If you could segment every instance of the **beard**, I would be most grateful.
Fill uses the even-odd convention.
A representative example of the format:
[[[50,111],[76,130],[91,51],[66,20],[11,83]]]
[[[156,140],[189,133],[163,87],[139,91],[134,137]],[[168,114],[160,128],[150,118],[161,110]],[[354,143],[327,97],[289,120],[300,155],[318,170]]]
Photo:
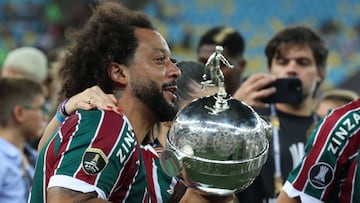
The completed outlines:
[[[137,97],[138,98],[151,109],[152,109],[160,122],[167,121],[172,121],[174,118],[177,112],[174,104],[171,104],[166,101],[163,94],[155,82],[148,79],[137,79],[131,81],[132,91],[133,95]]]

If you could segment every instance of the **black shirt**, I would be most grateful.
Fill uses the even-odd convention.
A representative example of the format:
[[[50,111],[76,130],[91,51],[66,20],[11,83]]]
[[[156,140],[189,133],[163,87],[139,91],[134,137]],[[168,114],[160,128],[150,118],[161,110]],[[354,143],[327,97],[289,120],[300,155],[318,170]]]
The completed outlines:
[[[316,120],[317,116],[298,116],[289,114],[276,110],[276,114],[280,122],[279,138],[280,144],[280,155],[281,175],[284,182],[290,172],[300,161],[304,152],[307,139],[306,135],[309,128]],[[270,144],[267,161],[264,165],[259,175],[255,180],[253,184],[243,191],[236,194],[240,203],[260,203],[269,202],[269,199],[275,199],[274,190],[274,176],[275,170],[273,146],[273,141],[271,139]],[[270,109],[256,109],[258,114],[268,120],[270,115]]]

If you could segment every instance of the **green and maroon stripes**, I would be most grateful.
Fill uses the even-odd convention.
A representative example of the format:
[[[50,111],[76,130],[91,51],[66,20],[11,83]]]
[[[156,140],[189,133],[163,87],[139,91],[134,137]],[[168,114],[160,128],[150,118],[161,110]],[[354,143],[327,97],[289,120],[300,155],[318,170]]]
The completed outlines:
[[[128,120],[113,112],[109,111],[96,110],[84,111],[80,110],[75,114],[68,118],[63,124],[58,134],[44,148],[39,157],[39,162],[37,167],[43,168],[43,170],[37,170],[35,175],[43,177],[41,182],[37,182],[33,185],[39,188],[33,190],[38,194],[34,196],[34,202],[45,202],[45,195],[50,177],[54,175],[65,175],[79,179],[97,187],[104,191],[105,195],[114,202],[121,202],[126,198],[134,199],[135,195],[143,195],[145,190],[146,185],[135,188],[131,186],[133,185],[140,167],[139,157],[140,149]],[[106,164],[96,168],[100,170],[93,173],[84,170],[83,165],[85,159],[83,160],[84,154],[90,152],[102,154],[101,158]],[[93,163],[98,164],[95,160]],[[38,196],[42,193],[42,197]]]
[[[290,173],[288,180],[293,184],[294,188],[307,194],[309,194],[319,199],[326,199],[334,193],[333,188],[337,186],[334,180],[327,180],[324,185],[317,187],[310,183],[314,178],[314,174],[311,174],[311,170],[315,167],[323,164],[322,167],[328,169],[327,172],[331,171],[333,179],[339,179],[339,176],[344,176],[344,168],[348,168],[347,175],[357,176],[360,174],[354,174],[357,169],[353,168],[348,169],[349,165],[358,167],[354,160],[351,160],[351,156],[356,156],[359,150],[360,136],[360,110],[359,106],[360,100],[355,103],[344,108],[342,108],[332,111],[320,124],[315,132],[310,139],[306,149],[307,155],[300,165]],[[355,180],[355,177],[349,177],[351,182]]]

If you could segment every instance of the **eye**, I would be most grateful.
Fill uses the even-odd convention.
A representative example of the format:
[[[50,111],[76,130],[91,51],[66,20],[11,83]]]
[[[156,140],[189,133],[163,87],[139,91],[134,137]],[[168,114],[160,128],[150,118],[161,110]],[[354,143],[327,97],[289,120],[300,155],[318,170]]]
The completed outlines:
[[[297,60],[297,64],[299,64],[301,66],[309,66],[311,63],[312,62],[308,59],[306,58],[302,58]]]
[[[286,65],[288,62],[288,60],[284,58],[277,58],[276,62],[281,65]]]
[[[155,59],[155,61],[159,64],[163,64],[165,62],[166,58],[165,56],[162,56]]]

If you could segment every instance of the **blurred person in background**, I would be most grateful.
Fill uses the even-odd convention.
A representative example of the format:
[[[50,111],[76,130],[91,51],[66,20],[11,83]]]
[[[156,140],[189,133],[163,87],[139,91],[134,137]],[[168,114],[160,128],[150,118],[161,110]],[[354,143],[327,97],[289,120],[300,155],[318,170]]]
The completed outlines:
[[[316,106],[315,105],[316,112],[321,118],[325,117],[328,113],[331,110],[346,104],[359,98],[359,95],[355,92],[350,90],[342,89],[333,89],[331,90],[325,91],[322,95],[318,100]]]
[[[32,79],[40,83],[44,83],[48,76],[48,61],[46,56],[44,52],[34,47],[23,47],[17,48],[9,52],[6,57],[3,64],[1,71],[1,77],[24,77]]]
[[[360,98],[354,101],[333,110],[321,121],[310,137],[306,147],[306,154],[302,157],[302,161],[292,170],[287,179],[277,200],[278,203],[313,203],[330,202],[353,203],[360,202],[360,162],[359,158],[360,150]]]
[[[25,140],[39,137],[43,131],[43,126],[45,102],[45,93],[40,83],[26,78],[0,78],[0,158],[2,166],[0,168],[0,202],[5,203],[26,203],[27,199],[34,175],[34,171],[37,154],[36,150],[29,146]]]
[[[26,78],[31,79],[43,85],[46,97],[46,102],[45,106],[47,110],[47,114],[45,116],[43,124],[44,129],[49,121],[49,114],[52,108],[49,99],[49,95],[53,93],[49,90],[48,81],[48,76],[49,72],[48,65],[48,61],[47,57],[44,52],[37,48],[29,46],[23,46],[25,47],[20,47],[13,50],[8,53],[4,61],[3,65],[1,69],[1,77],[14,78]],[[39,137],[27,140],[32,147],[36,148],[41,135],[40,133]]]
[[[55,114],[57,109],[58,99],[58,93],[61,88],[61,78],[58,77],[59,71],[64,62],[65,57],[67,53],[67,51],[66,47],[61,46],[63,47],[58,47],[55,49],[53,49],[48,52],[49,68],[48,79],[46,80],[46,84],[48,88],[49,92],[48,97],[48,104],[49,102],[51,108],[49,113],[52,118]]]
[[[283,78],[297,78],[301,80],[302,84],[302,99],[297,103],[270,103],[267,108],[256,108],[257,113],[270,121],[272,125],[273,134],[269,150],[268,159],[261,172],[250,187],[237,194],[239,202],[252,202],[256,203],[271,202],[275,201],[283,183],[289,173],[300,161],[300,159],[304,153],[304,147],[307,140],[307,131],[311,125],[320,119],[313,110],[313,106],[316,92],[325,77],[328,50],[322,38],[309,27],[301,26],[292,26],[279,31],[267,44],[265,50],[270,75],[264,75],[264,77]],[[246,85],[251,85],[256,83],[249,83]],[[262,85],[267,85],[263,81]],[[263,88],[260,85],[259,89]]]

